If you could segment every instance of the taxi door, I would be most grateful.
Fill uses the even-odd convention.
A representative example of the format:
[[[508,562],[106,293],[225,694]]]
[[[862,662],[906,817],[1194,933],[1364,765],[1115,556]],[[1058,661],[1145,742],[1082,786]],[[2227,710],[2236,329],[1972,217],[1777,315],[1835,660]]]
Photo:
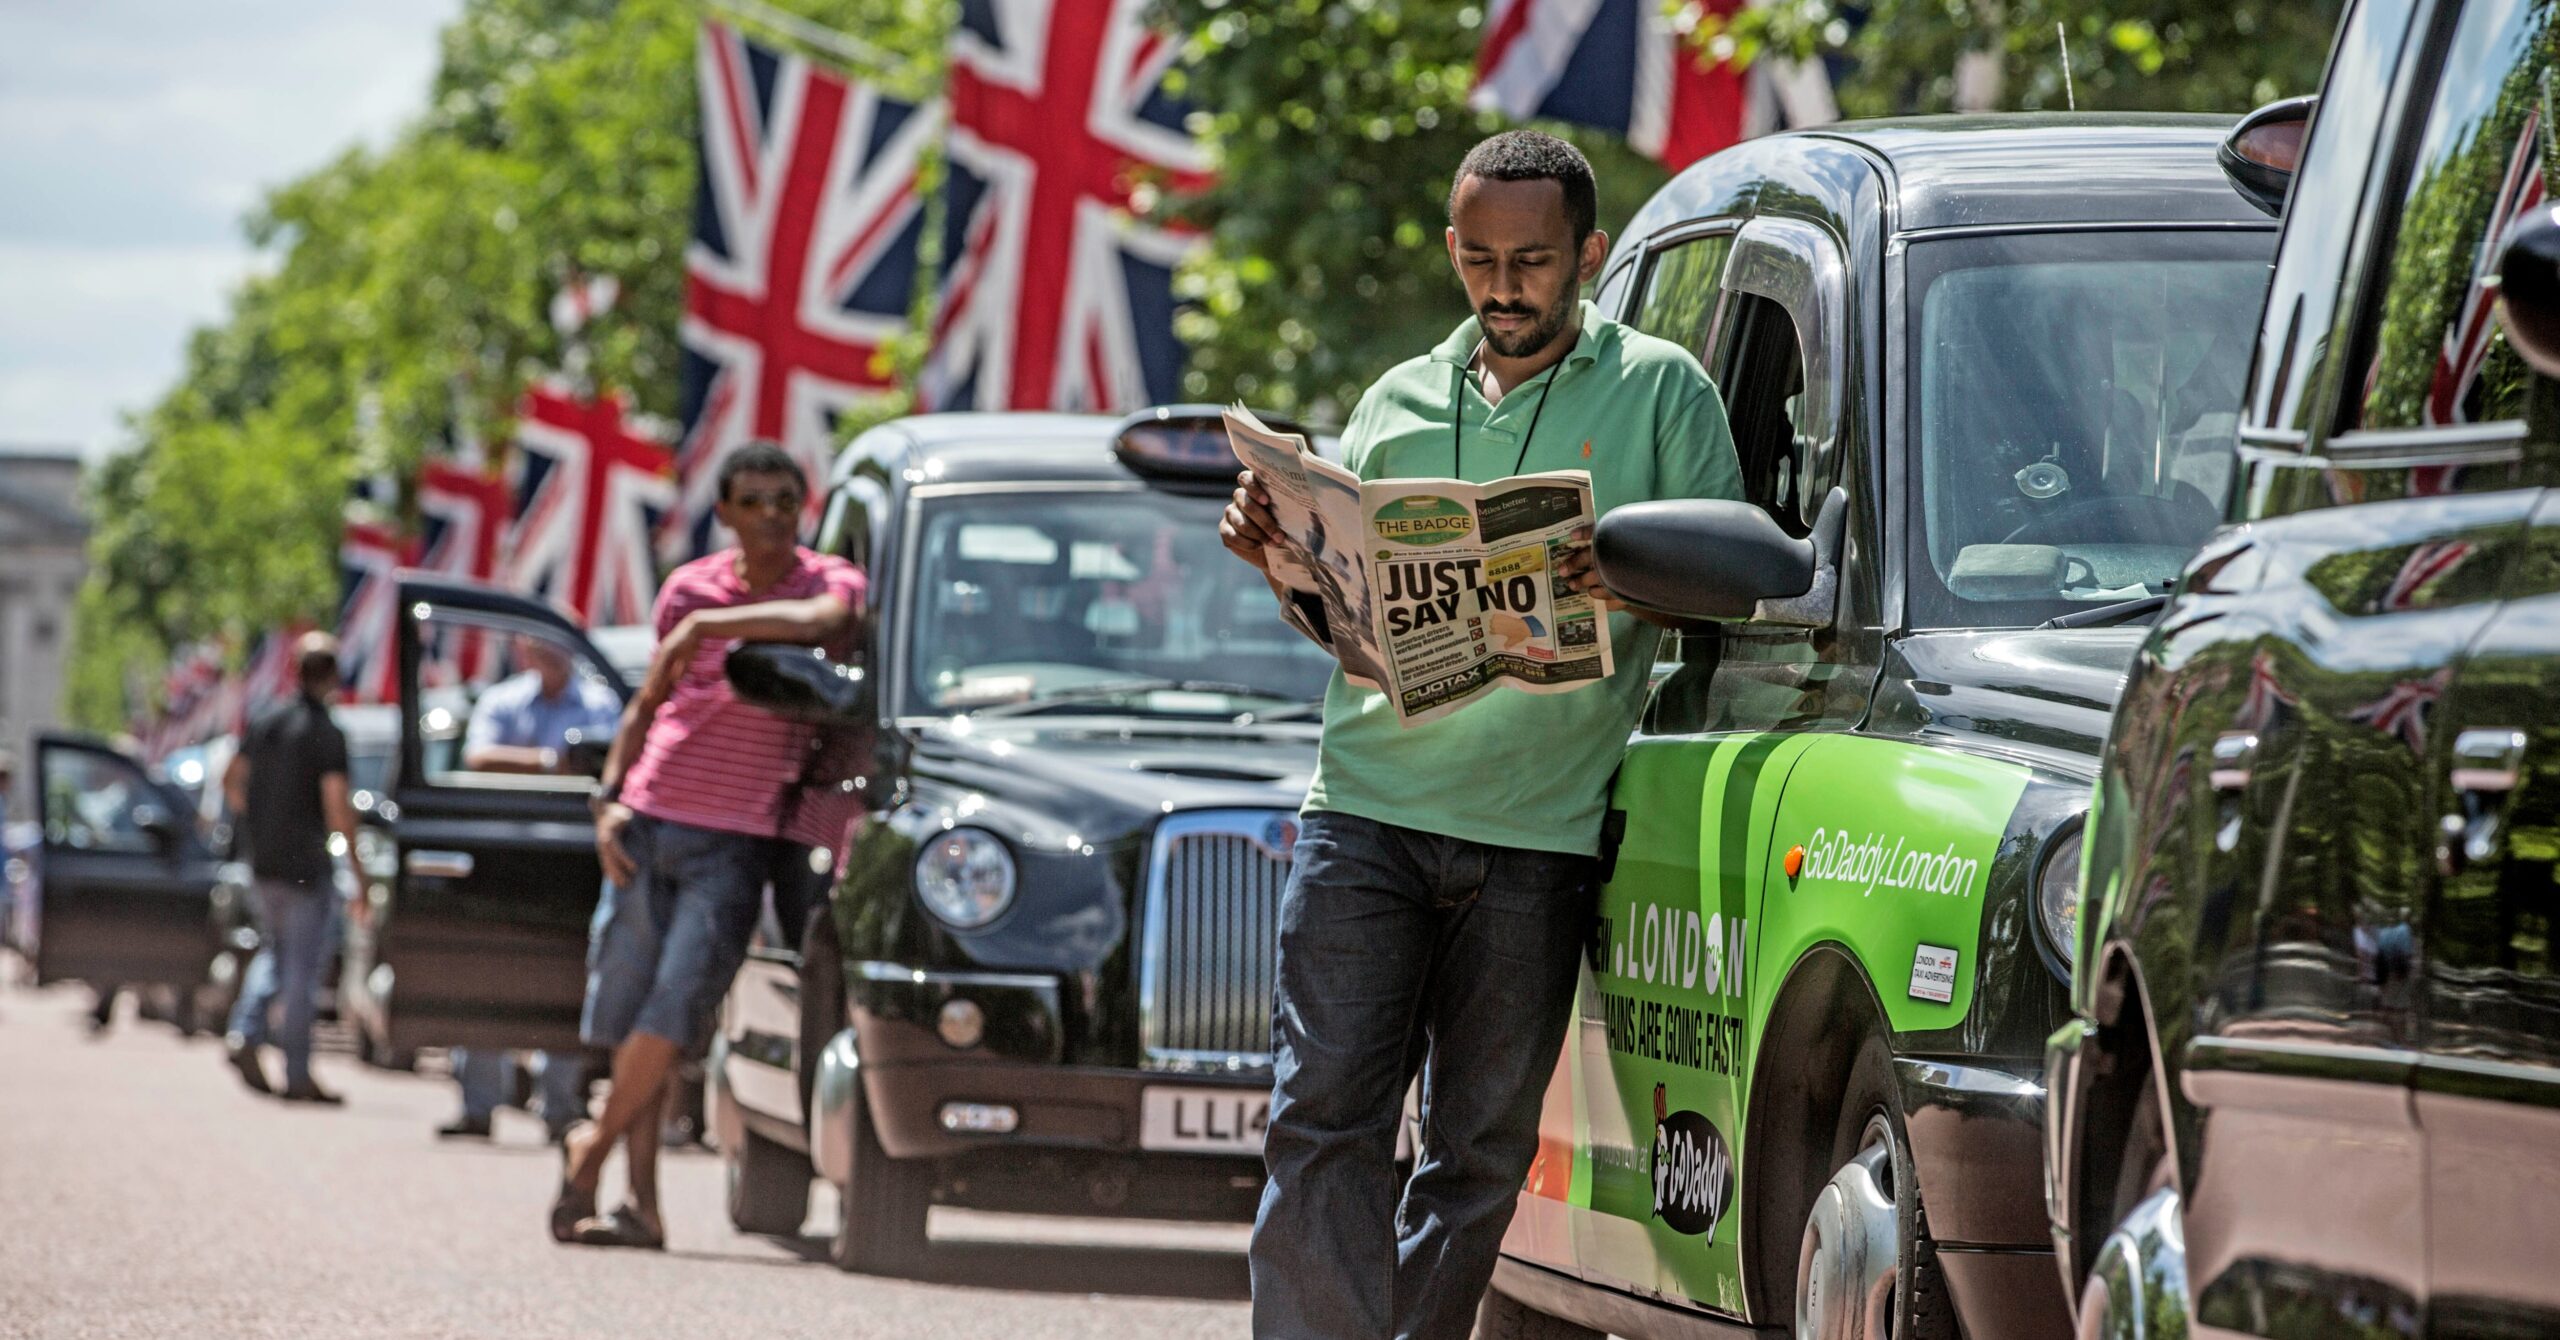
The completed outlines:
[[[159,984],[191,986],[203,979],[218,948],[209,908],[219,864],[194,827],[193,810],[185,798],[148,776],[140,762],[95,740],[45,733],[36,742],[36,772],[42,833],[38,857],[39,900],[34,960],[38,981],[83,980],[100,986]]]
[[[571,746],[553,773],[502,773],[467,769],[461,747],[473,703],[488,684],[521,669],[535,642],[566,655],[575,674],[602,683],[624,702],[630,691],[580,629],[544,602],[479,586],[405,574],[398,590],[402,722],[400,756],[387,805],[376,811],[392,846],[389,894],[374,923],[369,962],[360,973],[368,1028],[395,1055],[426,1045],[555,1049],[575,1046],[585,984],[585,949],[603,881],[589,805],[610,733]]]
[[[1612,790],[1616,851],[1557,1083],[1569,1092],[1570,1134],[1551,1120],[1509,1250],[1619,1291],[1734,1315],[1746,1314],[1738,1208],[1742,1104],[1752,1050],[1746,1008],[1777,800],[1806,746],[1859,720],[1876,675],[1879,619],[1871,574],[1843,571],[1828,610],[1766,610],[1767,618],[1686,632],[1665,642],[1667,665]],[[1853,552],[1874,553],[1872,521],[1835,488],[1855,444],[1844,413],[1849,300],[1847,270],[1830,230],[1801,219],[1769,217],[1683,227],[1651,245],[1629,323],[1699,352],[1726,398],[1747,496],[1799,536],[1812,529],[1824,503],[1846,514],[1830,528],[1835,572],[1841,526],[1854,535]],[[1569,1228],[1570,1266],[1558,1259],[1558,1228]]]

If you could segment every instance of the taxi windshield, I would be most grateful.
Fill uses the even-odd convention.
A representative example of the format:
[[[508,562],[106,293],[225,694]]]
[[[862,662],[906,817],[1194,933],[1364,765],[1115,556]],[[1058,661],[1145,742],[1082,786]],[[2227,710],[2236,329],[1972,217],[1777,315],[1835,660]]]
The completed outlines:
[[[1085,712],[1226,718],[1320,699],[1334,664],[1330,656],[1282,623],[1269,587],[1254,570],[1225,551],[1216,531],[1225,496],[1186,496],[1133,486],[1125,489],[953,494],[923,500],[913,569],[902,712],[912,714]]]
[[[2131,230],[1978,236],[1919,242],[1907,254],[1909,290],[1914,296],[1912,435],[1918,487],[1909,588],[1912,627],[2020,626],[2162,595],[2222,515],[2233,472],[2238,410],[2275,238],[2272,230]]]

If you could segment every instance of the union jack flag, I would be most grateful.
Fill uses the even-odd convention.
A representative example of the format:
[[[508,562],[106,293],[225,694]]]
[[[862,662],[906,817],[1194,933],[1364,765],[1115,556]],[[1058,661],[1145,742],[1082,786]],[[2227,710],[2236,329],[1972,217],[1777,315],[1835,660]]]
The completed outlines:
[[[1163,87],[1180,43],[1143,23],[1148,0],[971,0],[954,31],[949,74],[952,110],[941,271],[921,398],[931,409],[1121,409],[1168,400],[1177,395],[1184,357],[1173,330],[1173,273],[1197,236],[1138,220],[1155,190],[1195,191],[1208,184],[1208,155],[1184,126],[1185,109]]]
[[[2423,755],[2426,748],[2427,715],[2449,685],[2451,670],[2446,666],[2422,678],[2398,681],[2382,697],[2348,712],[2348,718],[2400,739],[2414,752]]]
[[[541,380],[528,387],[518,413],[516,495],[524,507],[511,536],[513,585],[563,604],[589,627],[645,620],[657,585],[652,536],[676,498],[669,450],[631,421],[625,401],[616,393],[586,400],[561,381]]]
[[[235,703],[226,728],[235,734],[245,732],[248,718],[263,706],[292,696],[299,690],[295,646],[308,627],[298,623],[261,636],[250,648],[247,664],[239,680]]]
[[[2394,611],[2411,609],[2421,605],[2429,588],[2452,573],[2474,554],[2476,546],[2469,541],[2437,540],[2419,544],[2412,549],[2377,602],[2378,611]]]
[[[210,639],[184,645],[174,655],[163,679],[161,710],[143,745],[146,758],[156,762],[173,751],[199,742],[221,731],[228,678],[221,644]]]
[[[2283,686],[2271,652],[2261,649],[2252,657],[2249,679],[2241,706],[2234,716],[2234,725],[2247,730],[2263,730],[2272,724],[2278,707],[2298,705],[2298,695]]]
[[[2480,244],[2460,310],[2446,331],[2422,412],[2422,421],[2432,426],[2470,422],[2476,409],[2472,398],[2494,343],[2498,264],[2512,223],[2541,204],[2546,194],[2539,156],[2539,109],[2527,113]],[[2450,475],[2440,487],[2429,491],[2450,491]]]
[[[490,585],[500,580],[502,544],[513,515],[513,493],[506,477],[454,461],[431,459],[423,464],[416,486],[421,523],[419,567],[443,576]],[[432,650],[436,663],[466,682],[481,683],[496,671],[489,638],[467,629]]]
[[[670,515],[659,542],[671,562],[716,548],[716,468],[727,454],[753,439],[777,441],[803,466],[814,510],[827,475],[838,412],[891,387],[882,346],[905,331],[918,276],[923,212],[917,185],[919,158],[941,115],[938,103],[919,106],[887,98],[803,57],[759,45],[719,22],[705,22],[696,53],[701,105],[700,173],[693,240],[687,252],[688,303],[681,325],[681,504]]]
[[[386,523],[350,515],[343,527],[340,553],[341,597],[337,616],[341,680],[351,702],[390,703],[398,701],[398,659],[396,635],[396,570],[414,558],[415,548]]]
[[[1746,0],[1689,0],[1675,16],[1658,0],[1495,0],[1485,25],[1471,104],[1520,120],[1546,117],[1620,134],[1639,152],[1676,170],[1741,140],[1784,126],[1822,125],[1838,116],[1827,66],[1765,57],[1746,72],[1725,61],[1707,65],[1685,36],[1700,18],[1729,16],[1743,8]]]

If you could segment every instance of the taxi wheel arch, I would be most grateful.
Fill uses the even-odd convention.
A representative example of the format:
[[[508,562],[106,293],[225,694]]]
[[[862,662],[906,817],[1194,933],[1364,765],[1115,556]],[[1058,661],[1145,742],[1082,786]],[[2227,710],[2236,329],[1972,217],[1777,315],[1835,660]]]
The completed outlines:
[[[1792,1315],[1804,1221],[1830,1175],[1831,1139],[1850,1077],[1866,1037],[1882,1031],[1882,1013],[1863,974],[1845,953],[1828,944],[1811,950],[1795,964],[1771,1012],[1757,1050],[1745,1124],[1746,1189],[1742,1250],[1752,1318],[1758,1325],[1781,1324]],[[1818,1149],[1802,1133],[1822,1131]]]
[[[1879,1121],[1891,1132],[1892,1183],[1918,1191],[1892,1069],[1889,1025],[1873,985],[1853,957],[1840,946],[1824,943],[1807,952],[1790,970],[1758,1049],[1746,1121],[1749,1200],[1744,1223],[1743,1254],[1754,1323],[1784,1326],[1796,1318],[1799,1284],[1810,1217],[1845,1158],[1840,1147],[1858,1145]],[[1913,1282],[1888,1300],[1902,1325],[1892,1333],[1918,1340],[1957,1336],[1959,1329],[1943,1277],[1936,1271],[1922,1204],[1895,1195],[1901,1225],[1897,1234]]]
[[[2155,1032],[2145,986],[2129,957],[2120,950],[2110,953],[2096,996],[2098,1032],[2094,1040],[2070,1157],[2071,1260],[2068,1293],[2075,1299],[2087,1280],[2099,1243],[2157,1183],[2163,1162],[2174,1168]]]

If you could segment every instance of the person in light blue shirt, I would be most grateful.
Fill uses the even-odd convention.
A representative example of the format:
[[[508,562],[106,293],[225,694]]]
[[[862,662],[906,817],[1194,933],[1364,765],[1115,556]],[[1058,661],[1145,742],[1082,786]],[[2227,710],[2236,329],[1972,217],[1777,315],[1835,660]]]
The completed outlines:
[[[546,641],[530,637],[515,638],[516,658],[528,668],[487,689],[476,703],[464,738],[463,767],[478,772],[559,773],[571,746],[581,742],[609,744],[623,708],[619,696],[597,679],[577,674],[566,652]]]
[[[470,771],[557,774],[569,769],[570,749],[580,743],[609,744],[623,708],[619,697],[596,677],[578,674],[567,652],[542,638],[519,637],[513,640],[514,660],[526,669],[490,687],[476,701],[464,738],[462,766]],[[507,1100],[512,1073],[506,1053],[487,1049],[455,1049],[451,1061],[462,1092],[463,1112],[436,1132],[441,1138],[488,1138],[495,1110]],[[584,1059],[572,1051],[539,1053],[540,1112],[554,1142],[584,1113]]]

